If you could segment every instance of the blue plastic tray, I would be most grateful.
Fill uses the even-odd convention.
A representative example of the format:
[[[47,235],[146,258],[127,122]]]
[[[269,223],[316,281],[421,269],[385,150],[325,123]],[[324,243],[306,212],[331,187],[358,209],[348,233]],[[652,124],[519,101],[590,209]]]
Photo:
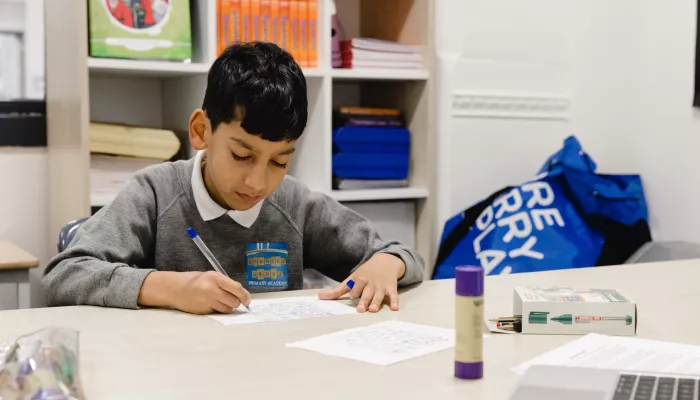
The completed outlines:
[[[332,171],[335,176],[342,179],[407,179],[409,170],[409,154],[365,154],[343,153],[338,153],[333,156],[333,162]]]

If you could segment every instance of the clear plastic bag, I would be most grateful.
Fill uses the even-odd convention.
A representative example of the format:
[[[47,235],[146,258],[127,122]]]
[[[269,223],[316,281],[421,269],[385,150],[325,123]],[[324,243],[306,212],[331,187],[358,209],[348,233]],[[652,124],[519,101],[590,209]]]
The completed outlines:
[[[49,327],[33,333],[19,337],[13,343],[0,343],[0,400],[78,400],[84,398],[79,380],[78,367],[79,343],[79,332],[70,329],[57,327]]]

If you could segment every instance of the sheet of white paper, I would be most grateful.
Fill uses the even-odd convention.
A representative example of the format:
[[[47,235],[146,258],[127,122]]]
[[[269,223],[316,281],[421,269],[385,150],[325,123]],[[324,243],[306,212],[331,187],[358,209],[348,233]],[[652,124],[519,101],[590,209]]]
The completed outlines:
[[[287,347],[299,348],[313,351],[328,355],[352,359],[378,365],[388,365],[454,347],[455,334],[453,329],[440,328],[397,321],[387,321],[363,327],[345,330],[294,343],[287,344]]]
[[[664,342],[634,338],[589,334],[566,345],[553,350],[515,367],[513,371],[522,374],[532,365],[572,366],[593,368],[610,369],[621,371],[692,375],[700,375],[700,346],[695,346],[669,342]]]
[[[263,322],[282,321],[306,318],[324,317],[356,313],[356,308],[334,301],[324,301],[320,300],[315,297],[291,297],[289,298],[267,299],[254,300],[250,305],[251,311],[249,312],[242,306],[240,307],[231,314],[225,315],[213,315],[209,316],[225,325],[246,324]]]

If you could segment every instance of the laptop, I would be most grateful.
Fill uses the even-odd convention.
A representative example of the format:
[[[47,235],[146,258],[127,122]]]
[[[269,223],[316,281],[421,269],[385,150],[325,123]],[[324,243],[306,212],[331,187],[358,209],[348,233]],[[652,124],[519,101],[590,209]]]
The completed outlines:
[[[509,400],[700,400],[699,377],[687,376],[637,373],[629,373],[609,370],[573,367],[551,366],[531,366],[520,380],[516,388],[512,394]]]

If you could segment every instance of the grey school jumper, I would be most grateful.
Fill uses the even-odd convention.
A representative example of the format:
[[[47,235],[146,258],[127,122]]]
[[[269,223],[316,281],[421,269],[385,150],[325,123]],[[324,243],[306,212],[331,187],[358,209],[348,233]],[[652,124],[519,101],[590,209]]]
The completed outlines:
[[[303,184],[288,175],[276,190],[265,200],[257,219],[250,228],[243,227],[226,215],[208,222],[203,221],[196,207],[191,182],[194,159],[163,164],[140,171],[114,201],[90,218],[80,229],[68,249],[51,260],[46,269],[42,284],[47,305],[51,306],[83,304],[137,309],[137,299],[143,280],[153,270],[182,271],[207,271],[213,269],[186,233],[188,226],[195,229],[232,278],[246,285],[246,248],[249,243],[268,242],[283,242],[288,244],[288,290],[303,289],[302,268],[313,268],[338,281],[342,281],[358,266],[378,252],[393,254],[401,258],[406,266],[406,274],[398,281],[401,286],[422,281],[424,261],[416,252],[395,241],[383,241],[367,220],[325,195],[312,192]],[[248,287],[251,292],[280,290]]]

